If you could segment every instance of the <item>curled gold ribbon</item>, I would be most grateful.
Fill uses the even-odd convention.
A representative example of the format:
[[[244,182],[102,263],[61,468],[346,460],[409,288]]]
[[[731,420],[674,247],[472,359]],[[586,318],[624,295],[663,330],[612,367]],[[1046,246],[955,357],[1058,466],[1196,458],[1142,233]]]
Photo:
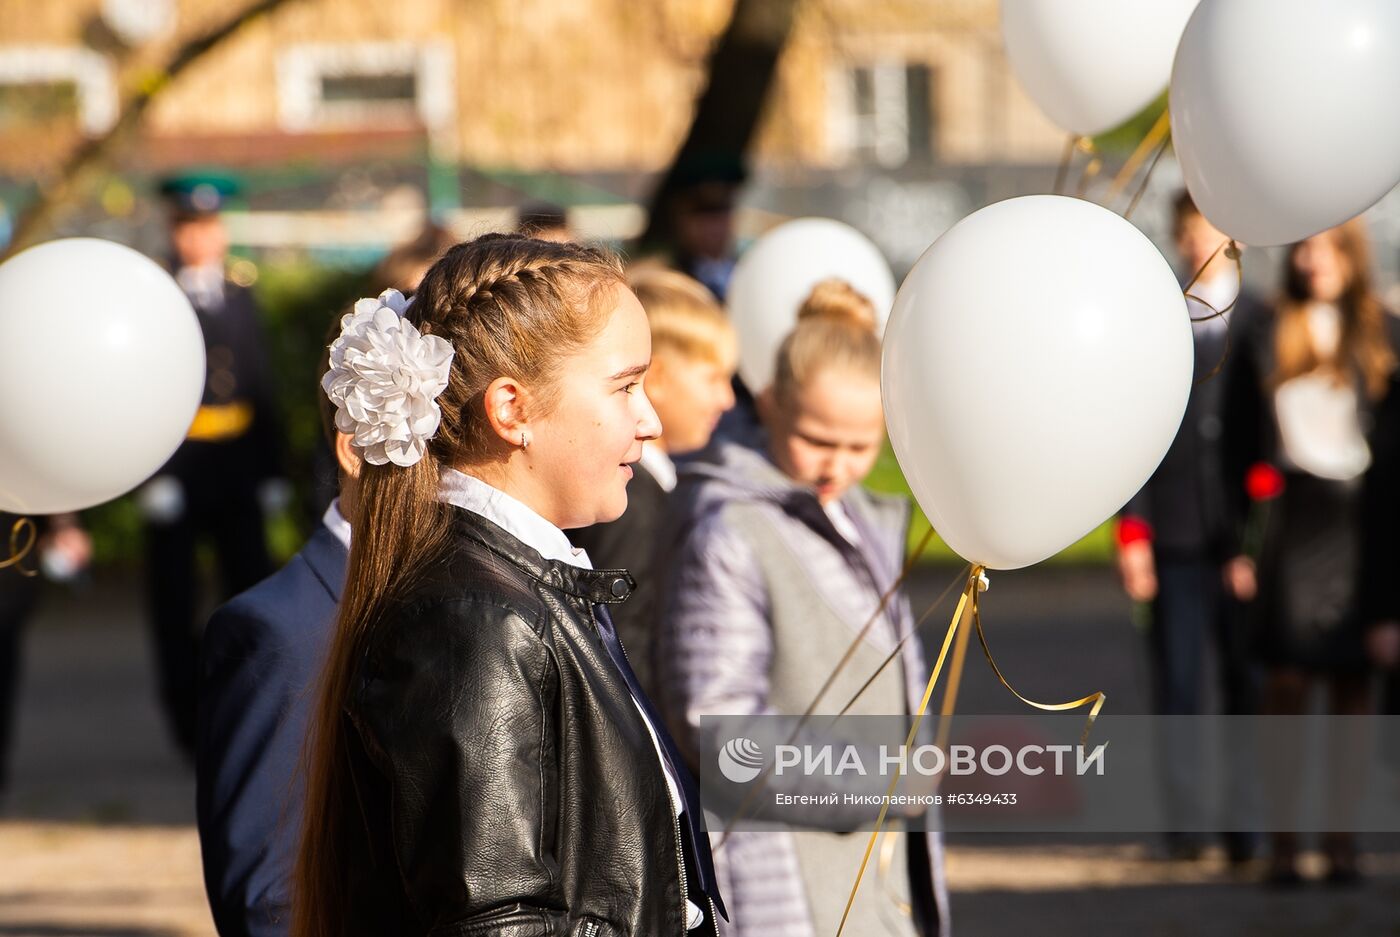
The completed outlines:
[[[36,576],[36,570],[23,567],[22,562],[33,549],[37,539],[37,529],[33,521],[25,516],[16,520],[12,527],[9,540],[10,556],[0,562],[0,569],[14,567],[19,574],[29,577]]]
[[[997,666],[986,640],[980,617],[979,593],[985,588],[985,566],[974,565],[965,585],[945,636],[905,742],[906,750],[912,747],[948,654],[965,616],[971,617],[985,656],[999,682],[1018,699],[1032,707],[1046,711],[1068,711],[1091,703],[1091,710],[1081,737],[1081,746],[1086,742],[1091,728],[1107,697],[1102,691],[1068,702],[1048,704],[1029,699],[1013,688]],[[891,801],[902,777],[902,766],[897,764],[885,798],[877,817],[849,895],[836,936],[841,937],[872,854],[883,829]],[[950,677],[950,693],[945,689],[944,717],[950,716],[957,694]]]
[[[1196,302],[1210,310],[1210,315],[1191,316],[1192,323],[1205,322],[1217,318],[1221,318],[1226,327],[1225,345],[1220,358],[1212,369],[1195,382],[1197,386],[1210,380],[1219,374],[1230,354],[1232,341],[1230,330],[1230,321],[1226,316],[1236,305],[1243,288],[1242,252],[1238,244],[1232,239],[1228,239],[1216,248],[1183,289],[1183,293],[1186,298]],[[1234,263],[1236,274],[1236,289],[1234,297],[1228,305],[1220,309],[1191,292],[1192,288],[1222,251]]]
[[[977,588],[977,572],[981,567],[974,567],[974,571],[964,588],[945,636],[905,742],[906,751],[912,747],[956,632],[968,607],[971,592]],[[883,828],[891,801],[902,777],[902,767],[896,764],[893,776],[870,836],[839,925],[836,937],[842,934],[876,843]]]
[[[999,682],[1015,697],[1025,704],[1043,711],[1058,712],[1074,710],[1086,705],[1091,707],[1080,741],[1081,746],[1086,744],[1091,729],[1106,700],[1106,694],[1100,691],[1066,702],[1050,704],[1034,701],[1021,694],[1006,679],[995,662],[987,642],[980,617],[980,603],[974,590],[971,602],[971,612],[978,639],[988,663]]]

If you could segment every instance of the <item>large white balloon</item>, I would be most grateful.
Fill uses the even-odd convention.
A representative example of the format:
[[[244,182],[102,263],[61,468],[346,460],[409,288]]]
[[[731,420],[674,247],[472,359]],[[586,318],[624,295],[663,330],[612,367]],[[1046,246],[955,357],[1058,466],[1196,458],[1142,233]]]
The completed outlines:
[[[1202,0],[1183,34],[1175,62],[1170,93],[1173,139],[1188,190],[1206,217],[1223,232],[1250,245],[1276,245],[1298,241],[1354,217],[1384,196],[1400,179],[1400,3],[1389,0]]]
[[[805,218],[784,223],[764,234],[738,259],[728,288],[726,306],[739,338],[739,373],[749,389],[757,395],[772,382],[777,350],[795,324],[798,310],[817,282],[830,278],[842,278],[872,301],[882,329],[895,294],[895,282],[885,257],[871,241],[852,227],[831,219]]]
[[[882,383],[886,419],[895,454],[921,506],[947,544],[968,561],[1008,570],[1039,562],[1074,542],[1115,512],[1140,488],[1163,458],[1179,426],[1192,382],[1193,345],[1187,305],[1169,264],[1145,236],[1120,216],[1083,200],[1038,194],[1004,201],[976,211],[946,232],[919,259],[899,290],[885,338]]]
[[[190,303],[168,273],[145,256],[120,244],[89,238],[55,240],[26,250],[0,265],[0,509],[29,515],[76,510],[109,500],[137,486],[164,463],[184,438],[201,400],[205,374],[204,348],[200,327]]]
[[[1001,0],[1002,31],[1008,60],[1022,87],[1048,117],[1059,126],[1077,135],[1093,136],[1123,123],[1152,101],[1168,84],[1177,43],[1197,0]]]

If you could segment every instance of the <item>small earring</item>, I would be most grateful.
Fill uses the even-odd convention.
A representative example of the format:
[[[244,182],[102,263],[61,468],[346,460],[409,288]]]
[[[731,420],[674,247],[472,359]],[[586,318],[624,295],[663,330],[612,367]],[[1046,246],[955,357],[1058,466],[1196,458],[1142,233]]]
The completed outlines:
[[[528,437],[523,431],[521,437],[521,442],[520,444],[522,449],[527,449],[529,444]]]

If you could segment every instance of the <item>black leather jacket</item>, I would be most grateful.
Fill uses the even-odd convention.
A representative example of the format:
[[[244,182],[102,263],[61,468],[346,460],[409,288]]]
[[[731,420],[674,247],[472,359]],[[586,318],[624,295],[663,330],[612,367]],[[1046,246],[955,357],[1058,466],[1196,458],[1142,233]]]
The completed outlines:
[[[591,937],[684,935],[687,896],[705,911],[705,924],[690,934],[716,934],[715,907],[703,887],[714,879],[705,848],[701,857],[673,813],[663,769],[626,683],[601,641],[593,608],[625,599],[634,583],[624,571],[591,571],[547,560],[496,525],[468,511],[457,510],[457,532],[447,558],[376,626],[352,686],[348,707],[350,767],[364,822],[349,860],[355,933]]]

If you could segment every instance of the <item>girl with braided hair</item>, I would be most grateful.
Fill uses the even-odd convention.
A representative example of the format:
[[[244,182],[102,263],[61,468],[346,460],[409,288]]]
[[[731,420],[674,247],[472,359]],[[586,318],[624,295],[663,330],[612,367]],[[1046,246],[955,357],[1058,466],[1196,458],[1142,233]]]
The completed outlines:
[[[714,934],[722,912],[695,787],[618,644],[607,608],[625,600],[636,584],[625,570],[596,570],[563,531],[617,518],[627,505],[626,485],[644,442],[661,430],[641,383],[651,357],[647,318],[613,257],[592,247],[491,234],[449,249],[428,271],[410,303],[392,291],[361,303],[344,319],[323,386],[338,409],[337,427],[354,437],[364,456],[347,579],[307,749],[306,806],[295,880],[292,932],[300,937],[357,934],[608,936]]]

